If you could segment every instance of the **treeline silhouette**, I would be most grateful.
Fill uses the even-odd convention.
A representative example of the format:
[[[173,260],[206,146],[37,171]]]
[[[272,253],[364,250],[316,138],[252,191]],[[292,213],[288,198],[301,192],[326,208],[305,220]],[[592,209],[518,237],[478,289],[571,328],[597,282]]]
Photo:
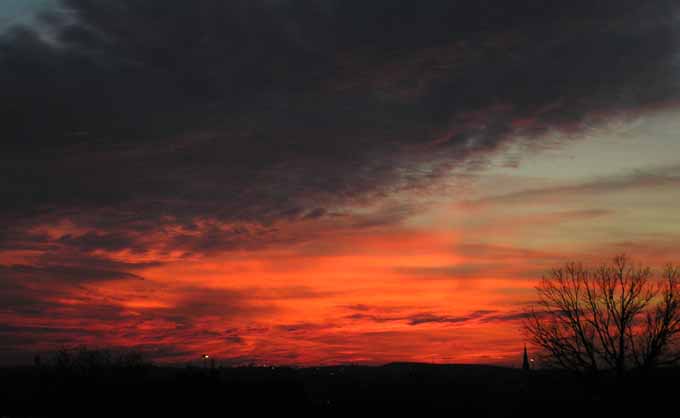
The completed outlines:
[[[524,330],[535,347],[539,348],[543,362],[558,368],[586,375],[614,374],[621,380],[630,374],[642,375],[656,368],[670,365],[677,366],[680,362],[680,265],[668,264],[660,272],[656,272],[650,267],[634,262],[624,254],[617,256],[610,262],[591,267],[575,261],[551,270],[537,286],[537,302],[527,312]]]
[[[137,352],[80,349],[62,350],[44,359],[36,358],[35,366],[0,369],[0,417],[33,417],[208,416],[232,416],[238,413],[350,414],[370,411],[381,414],[463,413],[467,416],[520,417],[587,415],[639,410],[648,414],[672,400],[680,370],[663,367],[641,377],[629,376],[625,382],[603,374],[596,379],[564,371],[539,370],[471,365],[441,365],[398,363],[378,367],[360,366],[342,366],[301,368],[279,367],[208,367],[198,366],[176,367],[154,365]]]

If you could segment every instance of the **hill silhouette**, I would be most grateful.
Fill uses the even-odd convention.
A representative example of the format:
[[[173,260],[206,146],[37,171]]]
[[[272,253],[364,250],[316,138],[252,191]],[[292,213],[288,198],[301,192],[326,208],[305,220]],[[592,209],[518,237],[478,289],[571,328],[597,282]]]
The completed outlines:
[[[520,369],[480,365],[442,365],[411,363],[393,363],[382,366],[345,365],[301,368],[281,367],[245,367],[223,368],[145,366],[117,364],[111,366],[77,370],[44,366],[0,368],[0,417],[157,416],[228,416],[240,411],[263,413],[343,414],[371,411],[383,414],[400,413],[464,413],[468,416],[520,417],[535,416],[565,416],[576,413],[610,412],[617,409],[629,411],[637,408],[648,411],[661,404],[650,405],[649,399],[668,399],[680,372],[675,369],[662,369],[646,379],[631,380],[624,389],[619,382],[603,380],[595,384],[586,382],[573,375],[551,371],[534,371],[527,373]]]

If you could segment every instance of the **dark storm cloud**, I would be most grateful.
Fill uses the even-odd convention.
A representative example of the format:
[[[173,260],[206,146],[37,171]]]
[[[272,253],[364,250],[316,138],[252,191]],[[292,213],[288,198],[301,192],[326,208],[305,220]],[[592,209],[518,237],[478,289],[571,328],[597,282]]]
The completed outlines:
[[[481,319],[481,322],[494,322],[498,321],[505,322],[521,321],[531,317],[532,313],[526,312],[510,312],[506,313],[492,315]],[[543,315],[543,312],[538,311],[540,312],[536,312],[537,315]]]
[[[524,311],[512,311],[504,312],[493,310],[477,310],[464,315],[444,315],[425,312],[403,315],[386,315],[362,313],[353,314],[345,318],[358,321],[368,321],[380,323],[387,322],[405,322],[409,325],[414,326],[425,324],[437,323],[446,324],[460,324],[472,322],[488,323],[491,322],[513,322],[522,320],[527,318],[530,314]]]
[[[486,310],[478,310],[465,315],[456,316],[435,314],[433,313],[425,312],[403,315],[382,315],[359,313],[348,316],[345,318],[353,320],[369,321],[381,323],[386,322],[405,322],[412,326],[431,323],[443,323],[456,324],[479,320],[490,320],[496,317],[494,314],[498,311]]]
[[[50,237],[44,233],[37,233],[6,226],[0,230],[0,250],[11,249],[15,250],[34,249],[48,249],[52,248]]]
[[[120,271],[97,269],[57,265],[55,266],[43,266],[39,267],[26,265],[18,265],[0,266],[0,274],[12,277],[17,281],[26,280],[81,283],[85,282],[106,281],[120,279],[142,279],[141,277],[131,273]]]
[[[204,322],[206,318],[237,319],[241,321],[248,321],[263,314],[270,314],[278,310],[273,301],[262,302],[248,292],[238,290],[185,287],[164,291],[175,291],[177,297],[173,304],[163,307],[141,307],[132,309],[117,304],[115,298],[99,294],[96,290],[79,288],[79,292],[56,285],[53,281],[41,284],[50,286],[23,286],[21,281],[10,278],[0,269],[0,286],[8,285],[7,291],[0,292],[1,314],[10,314],[9,319],[17,321],[11,314],[18,314],[21,320],[0,326],[0,350],[14,351],[43,349],[55,349],[61,346],[96,343],[114,347],[135,342],[134,348],[142,348],[156,359],[166,357],[161,355],[155,355],[153,348],[181,346],[196,342],[215,341],[237,344],[243,344],[242,333],[251,334],[264,331],[251,328],[218,330],[207,328]],[[152,293],[146,296],[153,297]]]
[[[671,1],[538,2],[534,1],[293,1],[67,0],[61,9],[42,17],[43,25],[52,27],[55,39],[47,40],[26,28],[15,28],[0,39],[0,79],[3,146],[0,169],[0,214],[7,221],[86,211],[93,216],[79,220],[103,228],[99,235],[64,238],[72,246],[115,250],[130,245],[120,228],[152,232],[170,221],[190,228],[197,217],[267,225],[279,219],[308,220],[328,216],[328,208],[431,182],[455,165],[477,161],[517,133],[534,138],[551,129],[578,130],[615,112],[677,98],[676,7]],[[230,246],[209,234],[190,245],[198,251]]]
[[[257,298],[245,291],[234,289],[215,289],[200,287],[183,287],[174,289],[179,298],[171,308],[165,308],[151,309],[147,311],[155,317],[159,317],[185,324],[192,324],[193,318],[208,316],[218,316],[222,318],[246,318],[276,312],[278,308],[271,301],[267,303],[258,302]]]
[[[159,264],[155,262],[139,263],[122,262],[86,254],[49,251],[26,260],[22,263],[8,264],[0,264],[0,312],[30,317],[45,317],[57,319],[64,315],[74,315],[80,318],[115,319],[120,317],[121,308],[111,305],[107,297],[97,297],[90,287],[115,282],[123,282],[134,287],[148,286],[143,278],[134,271]],[[136,289],[141,296],[145,294],[145,289]],[[74,301],[75,305],[64,304],[63,301]]]
[[[463,323],[482,318],[496,311],[482,310],[478,310],[464,316],[445,316],[427,313],[414,315],[409,318],[409,325],[418,325],[426,323]]]
[[[304,322],[306,323],[286,324],[279,325],[275,328],[278,330],[289,333],[304,334],[313,333],[322,330],[333,328],[334,326],[330,324],[308,323]]]
[[[135,245],[135,241],[129,236],[123,233],[118,232],[114,233],[96,233],[91,231],[81,235],[75,235],[69,234],[61,236],[57,241],[66,246],[75,248],[80,251],[89,252],[101,249],[109,251],[118,251],[129,248],[134,249]]]
[[[55,328],[43,327],[38,327],[24,326],[20,327],[9,325],[0,325],[0,334],[11,333],[9,334],[16,333],[41,334],[64,333],[69,333],[75,331],[72,329]]]

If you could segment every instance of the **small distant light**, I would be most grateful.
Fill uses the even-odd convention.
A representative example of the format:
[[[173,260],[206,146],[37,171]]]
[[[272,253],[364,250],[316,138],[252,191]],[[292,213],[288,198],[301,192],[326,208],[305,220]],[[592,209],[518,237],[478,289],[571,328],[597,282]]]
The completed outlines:
[[[209,357],[210,356],[206,354],[204,355],[203,356],[204,359],[208,359]]]

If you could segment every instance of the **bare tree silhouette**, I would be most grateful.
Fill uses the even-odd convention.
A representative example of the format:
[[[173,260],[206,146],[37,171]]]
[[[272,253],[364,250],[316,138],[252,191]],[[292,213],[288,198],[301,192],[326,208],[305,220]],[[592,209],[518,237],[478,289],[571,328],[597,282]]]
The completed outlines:
[[[680,267],[669,264],[658,276],[648,267],[632,263],[626,255],[619,255],[610,262],[589,269],[580,263],[571,262],[562,267],[553,269],[537,286],[538,302],[528,310],[524,326],[531,342],[544,351],[545,357],[557,367],[584,373],[595,373],[599,371],[614,371],[619,378],[631,370],[646,370],[660,365],[677,363],[680,359],[677,341],[680,334]]]

